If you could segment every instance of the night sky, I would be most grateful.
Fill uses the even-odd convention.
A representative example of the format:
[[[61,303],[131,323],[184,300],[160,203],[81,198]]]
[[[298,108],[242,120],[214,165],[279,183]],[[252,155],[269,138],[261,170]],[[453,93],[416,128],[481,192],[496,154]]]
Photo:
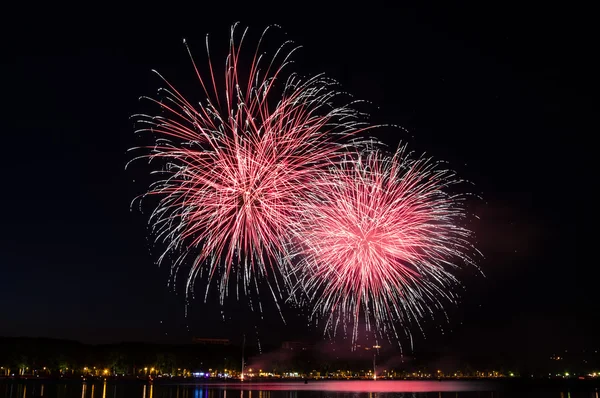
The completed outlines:
[[[167,288],[168,268],[157,268],[148,246],[145,215],[129,209],[130,201],[145,188],[124,166],[130,157],[125,150],[137,144],[130,115],[157,109],[138,100],[139,95],[154,95],[162,83],[150,71],[155,68],[190,96],[202,94],[181,38],[187,38],[197,60],[204,60],[204,34],[211,33],[213,48],[226,49],[230,25],[237,20],[257,33],[271,23],[279,24],[291,39],[304,46],[296,58],[296,70],[302,73],[326,72],[350,92],[379,106],[371,109],[373,122],[398,124],[410,131],[379,130],[373,134],[393,148],[406,139],[412,148],[446,160],[465,178],[471,180],[483,198],[472,209],[481,219],[472,225],[485,258],[480,264],[485,277],[472,270],[462,277],[466,288],[461,303],[450,311],[451,324],[443,335],[432,323],[426,327],[427,341],[418,340],[416,349],[435,347],[445,350],[528,350],[545,352],[594,346],[600,301],[595,293],[598,270],[577,253],[577,228],[583,206],[578,175],[582,143],[577,115],[592,108],[581,87],[582,73],[568,74],[568,67],[581,62],[585,44],[572,29],[577,25],[564,10],[547,8],[526,9],[506,1],[488,5],[386,8],[370,2],[355,7],[283,2],[278,7],[222,5],[180,6],[164,1],[159,8],[114,6],[87,10],[57,7],[16,10],[13,17],[20,27],[3,26],[1,63],[2,89],[2,223],[0,245],[0,336],[38,336],[73,339],[93,343],[126,341],[189,342],[192,336],[238,339],[242,331],[265,340],[319,339],[319,331],[305,329],[300,318],[283,325],[275,312],[266,312],[263,322],[247,316],[244,304],[226,307],[225,323],[216,302],[193,301],[185,318],[183,297]]]

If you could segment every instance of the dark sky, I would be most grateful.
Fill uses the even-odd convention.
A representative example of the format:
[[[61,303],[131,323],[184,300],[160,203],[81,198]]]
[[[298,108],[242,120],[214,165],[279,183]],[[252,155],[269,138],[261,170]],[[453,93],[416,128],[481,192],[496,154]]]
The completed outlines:
[[[577,249],[579,170],[582,140],[577,115],[591,110],[591,101],[582,94],[583,68],[574,74],[567,71],[582,62],[586,43],[575,29],[578,17],[569,10],[540,7],[523,8],[515,2],[485,2],[487,6],[471,5],[388,8],[368,1],[357,6],[282,2],[277,8],[234,4],[185,6],[162,2],[160,7],[108,5],[96,9],[49,7],[14,11],[14,24],[4,24],[2,35],[2,219],[0,257],[0,334],[67,338],[96,343],[129,340],[188,342],[191,336],[239,338],[241,330],[271,341],[315,336],[294,319],[285,327],[273,312],[255,325],[245,318],[243,305],[228,307],[224,323],[216,303],[194,302],[186,321],[183,300],[165,287],[169,270],[157,268],[148,250],[145,215],[128,210],[131,199],[143,189],[123,167],[129,158],[125,151],[136,143],[129,115],[155,109],[137,100],[140,95],[153,95],[160,85],[151,68],[185,86],[186,93],[201,94],[181,38],[187,38],[197,58],[202,59],[205,32],[213,34],[213,48],[225,48],[230,24],[238,20],[258,32],[271,23],[280,24],[289,36],[304,47],[297,58],[299,72],[326,72],[348,91],[379,106],[371,111],[376,122],[399,124],[409,130],[410,135],[396,131],[375,133],[386,143],[395,147],[400,139],[408,139],[412,147],[448,161],[464,177],[474,182],[484,199],[473,210],[482,219],[473,225],[485,259],[480,263],[486,278],[471,272],[464,276],[466,290],[458,307],[450,311],[452,331],[443,335],[431,324],[426,329],[428,340],[416,348],[433,346],[451,350],[521,349],[550,350],[593,345],[598,323],[597,268],[582,259]]]

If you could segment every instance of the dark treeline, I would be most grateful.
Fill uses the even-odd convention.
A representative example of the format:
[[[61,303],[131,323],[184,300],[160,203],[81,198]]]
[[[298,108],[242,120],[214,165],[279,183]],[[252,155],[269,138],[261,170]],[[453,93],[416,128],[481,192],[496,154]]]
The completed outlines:
[[[404,375],[420,372],[434,376],[438,374],[472,376],[483,373],[495,372],[506,375],[511,374],[545,376],[561,373],[581,374],[600,371],[600,356],[597,351],[592,351],[554,355],[508,355],[500,352],[486,355],[465,355],[449,353],[426,353],[402,355],[396,350],[376,350],[357,349],[352,351],[331,345],[322,344],[318,346],[282,347],[265,347],[260,351],[256,346],[245,346],[244,353],[246,372],[253,368],[255,372],[261,371],[277,373],[294,372],[305,374],[316,371],[323,375],[343,371],[364,374],[375,368],[379,375],[386,371]],[[229,369],[237,372],[241,369],[242,347],[235,345],[188,344],[182,345],[169,345],[138,343],[124,343],[100,345],[84,344],[74,341],[39,338],[0,338],[0,365],[4,371],[0,371],[0,375],[6,374],[9,368],[13,374],[28,373],[45,368],[46,373],[81,373],[85,366],[90,372],[125,375],[160,374],[184,375],[184,371],[188,372]]]
[[[41,369],[45,367],[50,370],[61,371],[69,370],[76,371],[81,371],[84,367],[109,370],[111,374],[135,374],[146,368],[153,368],[165,373],[176,374],[178,369],[207,369],[212,368],[219,369],[241,367],[241,348],[233,346],[216,346],[196,344],[182,345],[168,345],[137,343],[125,343],[101,345],[92,345],[84,344],[74,341],[39,338],[0,338],[0,366],[16,369]]]

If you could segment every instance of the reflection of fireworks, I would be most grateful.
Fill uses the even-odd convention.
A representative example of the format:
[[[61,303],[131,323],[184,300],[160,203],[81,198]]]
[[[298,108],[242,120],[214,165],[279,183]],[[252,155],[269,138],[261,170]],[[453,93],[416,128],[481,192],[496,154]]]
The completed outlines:
[[[420,320],[436,308],[441,308],[442,298],[453,299],[452,294],[448,288],[457,282],[451,271],[462,263],[471,263],[472,246],[467,242],[471,232],[459,226],[466,214],[462,203],[464,196],[451,195],[447,189],[460,182],[453,173],[424,158],[414,158],[401,147],[392,157],[375,150],[360,152],[331,167],[329,175],[319,175],[310,196],[303,202],[304,214],[298,219],[294,229],[301,249],[295,271],[302,287],[314,305],[313,315],[325,321],[325,330],[335,333],[338,327],[352,325],[352,340],[356,341],[360,319],[365,322],[367,331],[374,329],[377,336],[393,335],[397,338],[396,324]]]
[[[334,82],[319,75],[305,80],[292,73],[284,78],[282,72],[295,48],[289,48],[289,42],[284,43],[270,60],[257,49],[247,71],[240,67],[240,47],[246,33],[241,36],[240,45],[235,44],[235,25],[231,31],[229,54],[225,62],[225,82],[220,86],[209,57],[210,73],[205,77],[191,60],[207,98],[195,107],[167,82],[166,100],[156,102],[164,110],[165,116],[138,115],[138,120],[146,126],[139,131],[150,132],[156,140],[147,158],[164,161],[158,175],[165,176],[152,185],[148,194],[160,196],[160,202],[150,218],[157,241],[164,242],[167,247],[160,261],[168,254],[176,252],[172,269],[177,270],[189,256],[194,256],[186,288],[192,289],[194,280],[204,272],[210,281],[217,274],[222,301],[227,294],[232,272],[238,282],[242,279],[245,292],[251,285],[258,289],[257,277],[275,277],[276,285],[269,284],[274,295],[278,291],[279,263],[296,207],[296,197],[306,192],[306,184],[329,163],[340,146],[332,140],[337,136],[345,136],[358,132],[357,112],[346,106],[336,107],[332,105],[338,94],[333,88]]]

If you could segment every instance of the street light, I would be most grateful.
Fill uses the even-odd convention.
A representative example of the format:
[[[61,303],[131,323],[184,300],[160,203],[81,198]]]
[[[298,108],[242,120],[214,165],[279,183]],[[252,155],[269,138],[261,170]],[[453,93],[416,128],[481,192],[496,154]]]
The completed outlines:
[[[376,361],[377,349],[381,348],[382,347],[378,345],[374,345],[373,347],[375,350],[373,354],[373,379],[375,380],[377,379],[376,368]]]

